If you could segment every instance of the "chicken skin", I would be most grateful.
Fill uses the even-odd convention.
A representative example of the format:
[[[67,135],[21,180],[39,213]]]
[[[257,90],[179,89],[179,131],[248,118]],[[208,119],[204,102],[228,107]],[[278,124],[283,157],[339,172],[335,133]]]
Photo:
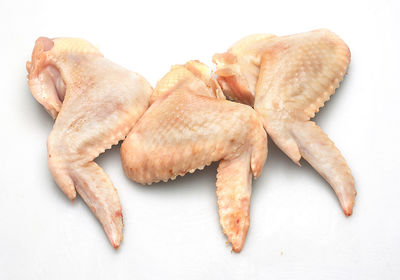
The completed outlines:
[[[70,38],[61,38],[51,39],[42,37],[37,40],[32,55],[32,61],[27,63],[29,86],[33,95],[45,108],[54,119],[55,123],[47,142],[49,168],[57,184],[70,200],[74,200],[77,191],[101,223],[108,237],[114,248],[118,248],[122,239],[123,222],[120,202],[117,192],[108,176],[94,161],[99,154],[125,138],[131,128],[148,107],[152,88],[144,78],[119,66],[104,58],[98,49],[85,40]]]
[[[151,106],[133,128],[121,146],[121,157],[124,170],[128,177],[137,182],[147,184],[174,179],[179,175],[183,176],[188,172],[193,172],[197,169],[201,169],[215,161],[220,161],[218,169],[217,182],[217,192],[220,221],[223,230],[232,246],[233,251],[238,252],[242,249],[249,226],[249,212],[252,176],[259,177],[267,156],[267,138],[260,119],[256,112],[251,107],[241,104],[227,101],[221,91],[209,68],[197,61],[191,61],[184,65],[174,66],[158,83],[151,98]]]
[[[307,160],[332,187],[336,193],[344,212],[347,216],[352,214],[356,192],[352,175],[343,157],[334,144],[310,118],[314,116],[335,91],[345,74],[350,61],[350,52],[346,44],[336,35],[328,30],[317,30],[309,32],[281,37],[268,34],[249,36],[237,42],[226,53],[214,55],[213,60],[217,65],[216,73],[222,89],[229,98],[254,106],[255,110],[262,116],[264,127],[276,145],[298,165],[301,157]]]

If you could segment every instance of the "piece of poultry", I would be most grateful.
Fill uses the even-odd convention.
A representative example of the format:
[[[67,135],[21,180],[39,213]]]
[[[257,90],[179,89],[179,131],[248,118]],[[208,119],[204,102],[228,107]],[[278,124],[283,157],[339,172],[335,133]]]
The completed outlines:
[[[345,74],[350,61],[350,52],[346,44],[335,34],[327,30],[316,30],[311,32],[279,37],[269,34],[251,35],[235,43],[226,53],[214,55],[213,60],[217,65],[218,82],[226,95],[232,99],[251,105],[262,115],[265,129],[277,146],[299,165],[299,160],[303,157],[325,178],[335,191],[345,214],[351,216],[356,193],[353,178],[349,168],[340,152],[329,138],[314,122],[310,121],[319,110],[334,92]]]
[[[151,106],[133,128],[121,146],[121,156],[124,170],[128,177],[137,182],[144,184],[174,179],[178,176],[201,169],[215,161],[220,161],[218,169],[217,182],[217,191],[220,222],[223,230],[232,244],[233,251],[238,252],[242,249],[249,226],[249,210],[251,191],[252,174],[258,178],[266,159],[267,153],[267,138],[260,119],[256,112],[251,107],[241,104],[227,101],[208,67],[197,61],[191,61],[184,65],[174,66],[158,83],[151,98]]]
[[[29,86],[33,95],[46,109],[52,117],[56,120],[47,142],[49,168],[57,184],[70,200],[74,200],[77,191],[101,223],[108,237],[114,248],[118,248],[122,239],[123,222],[120,202],[117,192],[106,173],[93,161],[99,154],[125,138],[131,128],[148,107],[152,88],[144,78],[119,66],[104,58],[98,49],[83,39],[67,38],[60,38],[52,39],[41,37],[36,42],[32,56],[32,61],[27,63]]]

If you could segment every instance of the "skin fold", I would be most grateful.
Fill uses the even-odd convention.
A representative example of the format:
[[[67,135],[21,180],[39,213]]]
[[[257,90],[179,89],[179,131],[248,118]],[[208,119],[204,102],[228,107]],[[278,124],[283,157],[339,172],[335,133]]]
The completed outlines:
[[[279,37],[268,34],[257,34],[246,37],[237,42],[225,53],[214,55],[213,60],[217,65],[217,79],[225,95],[234,100],[253,106],[262,117],[264,127],[276,145],[298,165],[301,157],[305,158],[313,167],[333,188],[340,202],[344,212],[348,216],[352,214],[356,193],[351,172],[340,152],[329,138],[314,122],[310,121],[319,110],[335,91],[345,74],[350,61],[350,52],[346,44],[335,34],[328,30],[322,29],[304,33]]]
[[[152,88],[144,78],[119,66],[104,58],[98,49],[85,40],[72,38],[60,38],[52,39],[41,37],[36,42],[32,56],[32,61],[27,63],[28,79],[29,86],[33,95],[43,106],[55,120],[54,125],[47,142],[49,168],[57,184],[70,200],[74,200],[77,191],[82,198],[99,220],[114,248],[118,248],[122,239],[123,220],[120,202],[117,192],[107,174],[93,161],[98,155],[125,138],[131,128],[148,107]]]
[[[249,212],[252,176],[259,177],[267,156],[267,138],[260,119],[256,112],[251,107],[236,103],[227,101],[208,67],[197,61],[190,61],[185,65],[176,65],[159,81],[151,98],[151,106],[133,128],[121,146],[121,156],[123,168],[127,176],[138,183],[147,184],[174,179],[179,175],[183,176],[188,172],[193,172],[197,169],[201,169],[215,161],[220,161],[218,169],[217,184],[218,209],[222,228],[232,246],[233,251],[238,252],[242,249],[249,226]]]

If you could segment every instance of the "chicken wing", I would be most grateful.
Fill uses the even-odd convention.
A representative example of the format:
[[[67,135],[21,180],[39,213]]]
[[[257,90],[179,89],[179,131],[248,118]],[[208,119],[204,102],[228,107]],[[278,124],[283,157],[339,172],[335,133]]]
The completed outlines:
[[[57,184],[70,200],[74,200],[77,191],[101,223],[113,247],[118,248],[122,239],[122,231],[123,225],[120,201],[117,192],[109,178],[101,168],[93,161],[97,156],[124,138],[135,123],[148,107],[152,89],[145,79],[137,74],[129,71],[104,58],[99,50],[83,39],[65,38],[50,39],[41,37],[37,40],[32,55],[32,61],[27,63],[29,86],[33,95],[46,109],[52,117],[56,120],[47,142],[49,168]]]
[[[314,122],[310,121],[319,110],[334,92],[345,74],[350,61],[350,52],[346,44],[336,35],[328,30],[316,30],[310,32],[287,36],[279,37],[272,35],[252,35],[237,42],[226,53],[214,55],[213,60],[217,65],[218,80],[225,94],[234,100],[254,106],[255,110],[260,113],[263,119],[265,129],[280,149],[284,152],[296,163],[303,157],[325,178],[335,191],[346,215],[351,215],[356,193],[354,186],[354,181],[349,168],[340,152],[329,138]]]
[[[218,169],[217,182],[217,191],[220,221],[223,230],[232,244],[233,251],[238,252],[242,249],[249,225],[249,211],[252,176],[258,177],[266,160],[267,152],[267,138],[260,119],[257,114],[251,107],[232,102],[226,100],[207,66],[196,61],[191,61],[183,66],[175,66],[158,83],[151,98],[152,105],[137,123],[121,146],[121,156],[124,170],[128,177],[137,182],[144,184],[174,179],[178,176],[201,169],[215,161],[220,161]]]

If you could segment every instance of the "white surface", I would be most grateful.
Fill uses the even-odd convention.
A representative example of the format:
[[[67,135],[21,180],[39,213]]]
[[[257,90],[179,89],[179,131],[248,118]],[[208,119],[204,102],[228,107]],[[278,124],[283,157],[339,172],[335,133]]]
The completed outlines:
[[[160,279],[395,279],[400,274],[400,228],[399,129],[400,125],[399,48],[400,6],[393,1],[263,1],[259,3],[248,1],[233,2],[201,1],[179,3],[143,1],[112,2],[50,1],[0,1],[0,31],[1,39],[0,66],[0,114],[2,137],[0,215],[0,279]],[[125,238],[119,250],[114,252],[97,220],[79,198],[72,205],[54,183],[47,167],[46,140],[52,126],[52,120],[31,95],[26,82],[25,62],[30,58],[35,39],[40,36],[57,37],[64,36],[83,37],[98,45],[106,57],[145,76],[153,85],[172,65],[192,59],[199,59],[211,65],[211,54],[224,51],[235,41],[248,34],[264,32],[282,35],[305,31],[322,27],[329,28],[345,40],[352,52],[351,66],[340,88],[317,116],[316,121],[337,145],[344,155],[355,177],[358,194],[353,216],[345,218],[333,192],[325,181],[305,163],[300,169],[271,143],[269,157],[261,177],[255,182],[251,208],[251,224],[245,247],[240,254],[231,253],[218,222],[215,189],[216,163],[207,169],[166,184],[144,187],[127,180],[121,168],[118,146],[106,152],[98,160],[118,189],[123,207]]]

